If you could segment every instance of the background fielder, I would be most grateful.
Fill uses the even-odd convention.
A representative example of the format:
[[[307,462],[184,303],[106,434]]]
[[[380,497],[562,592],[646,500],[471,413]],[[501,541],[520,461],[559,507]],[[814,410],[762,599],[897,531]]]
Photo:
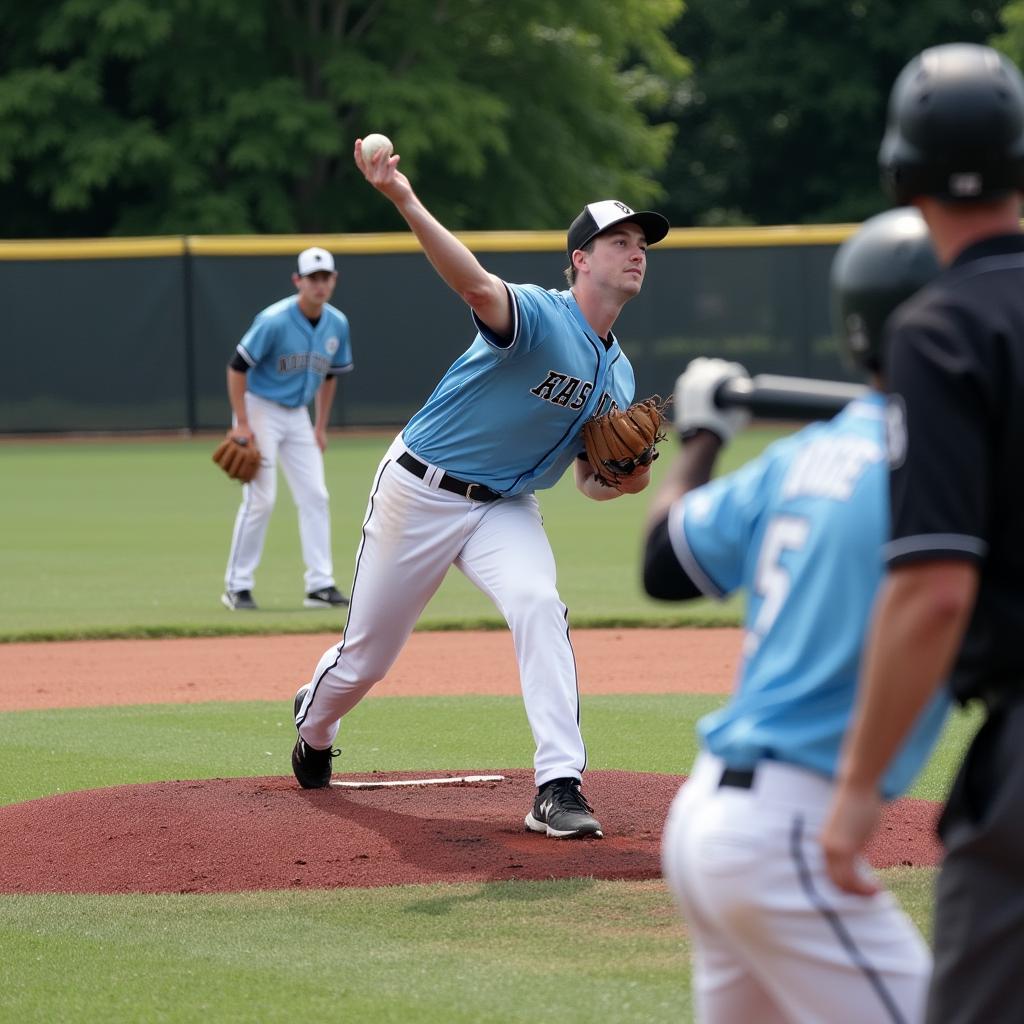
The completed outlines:
[[[353,369],[348,318],[328,302],[338,279],[332,254],[316,246],[300,252],[292,280],[298,293],[262,310],[238,345],[227,371],[227,388],[233,414],[232,437],[255,439],[262,455],[261,469],[250,483],[243,485],[241,504],[236,516],[221,601],[231,610],[255,610],[252,590],[276,496],[278,462],[286,477],[297,509],[304,566],[305,607],[337,607],[348,603],[334,583],[329,508],[322,453],[327,443],[327,427],[339,375]],[[308,404],[315,402],[315,425],[309,421]]]
[[[726,707],[700,720],[701,754],[671,808],[663,842],[664,872],[694,938],[694,998],[699,1019],[716,1024],[794,1022],[842,1024],[920,1020],[931,961],[925,943],[887,892],[865,901],[841,892],[827,879],[818,838],[845,728],[853,705],[863,635],[882,570],[881,553],[888,531],[883,397],[876,390],[853,402],[832,420],[777,442],[740,470],[708,484],[717,454],[746,414],[716,409],[712,398],[721,382],[743,373],[742,367],[716,359],[697,359],[679,379],[676,392],[676,422],[684,439],[682,452],[652,507],[644,578],[649,594],[662,598],[721,597],[742,587],[748,595],[742,656],[734,695]],[[841,329],[861,364],[876,372],[884,314],[938,270],[923,223],[915,211],[903,210],[873,218],[839,250],[832,269]],[[937,698],[884,781],[891,797],[907,788],[938,736],[949,702]]]
[[[367,163],[357,139],[355,157],[366,178],[397,206],[440,275],[469,304],[478,334],[388,450],[374,479],[356,565],[350,612],[342,641],[324,652],[310,682],[296,697],[297,738],[292,768],[303,787],[329,785],[333,744],[342,718],[391,667],[425,605],[453,564],[494,601],[511,628],[527,715],[534,738],[537,793],[526,827],[557,837],[601,836],[601,827],[579,788],[587,757],[579,722],[579,694],[566,610],[557,593],[555,565],[534,491],[554,485],[572,464],[578,489],[598,501],[643,489],[650,480],[645,466],[613,488],[600,484],[582,453],[581,428],[587,419],[611,405],[626,406],[634,399],[633,370],[611,329],[623,305],[640,292],[646,271],[646,246],[663,238],[669,226],[663,217],[609,200],[588,205],[571,225],[567,239],[570,291],[548,291],[533,285],[510,285],[484,270],[470,251],[428,213],[397,166],[399,158],[380,150]]]

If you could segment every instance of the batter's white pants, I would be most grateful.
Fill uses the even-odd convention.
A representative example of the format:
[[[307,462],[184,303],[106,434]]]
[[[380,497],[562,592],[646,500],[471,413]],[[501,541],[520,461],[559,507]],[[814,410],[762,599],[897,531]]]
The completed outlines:
[[[693,940],[693,989],[697,1020],[711,1024],[798,1022],[802,1024],[873,1024],[877,1022],[916,1024],[922,1020],[932,957],[920,934],[886,891],[867,898],[843,893],[828,880],[818,839],[834,788],[830,780],[794,766],[772,761],[759,762],[752,789],[721,787],[722,761],[703,752],[671,806],[663,841],[663,869]]]
[[[306,593],[334,585],[330,535],[329,497],[325,482],[323,458],[316,440],[308,411],[305,407],[289,408],[247,392],[245,398],[249,422],[261,453],[261,468],[252,481],[242,486],[242,500],[236,516],[224,585],[228,591],[251,590],[262,553],[267,530],[276,500],[278,463],[283,471],[297,509],[302,555],[305,564],[304,587]]]
[[[356,563],[347,623],[341,642],[325,651],[315,671],[309,693],[296,719],[302,738],[316,750],[333,745],[341,720],[391,668],[425,606],[453,564],[491,599],[509,624],[517,659],[525,708],[535,745],[535,775],[538,786],[556,777],[580,778],[587,760],[579,725],[579,700],[574,655],[569,641],[567,611],[556,590],[556,567],[535,496],[524,495],[482,504],[436,488],[441,474],[431,466],[423,481],[393,461],[406,450],[398,437],[382,460],[372,487]]]

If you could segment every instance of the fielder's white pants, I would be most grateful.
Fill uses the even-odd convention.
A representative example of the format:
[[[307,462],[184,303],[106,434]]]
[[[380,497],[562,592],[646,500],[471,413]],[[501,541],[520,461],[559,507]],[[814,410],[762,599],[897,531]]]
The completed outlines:
[[[711,1024],[798,1022],[802,1024],[873,1024],[877,1022],[915,1024],[923,1019],[931,957],[925,941],[886,891],[867,898],[843,893],[828,879],[818,838],[834,787],[830,780],[789,764],[760,761],[752,789],[721,787],[722,761],[702,752],[670,808],[663,841],[663,870],[690,932],[694,951],[693,990],[697,1020]]]
[[[305,407],[289,408],[247,392],[245,398],[249,423],[261,453],[261,467],[254,479],[242,487],[242,500],[236,516],[224,585],[228,591],[251,590],[262,553],[267,530],[276,500],[278,463],[283,471],[297,509],[302,556],[305,564],[304,586],[306,593],[334,585],[330,535],[329,497],[325,482],[323,458],[315,437],[308,411]]]
[[[356,563],[347,623],[341,642],[325,652],[315,670],[310,691],[296,719],[303,739],[317,750],[333,745],[341,720],[391,668],[423,610],[453,564],[492,600],[509,624],[518,663],[525,708],[535,744],[535,773],[538,786],[556,777],[580,777],[587,760],[579,725],[579,702],[574,655],[569,641],[567,611],[556,590],[556,567],[536,498],[529,494],[482,504],[436,488],[441,474],[431,467],[422,481],[394,461],[406,450],[399,436],[381,462],[372,487]]]

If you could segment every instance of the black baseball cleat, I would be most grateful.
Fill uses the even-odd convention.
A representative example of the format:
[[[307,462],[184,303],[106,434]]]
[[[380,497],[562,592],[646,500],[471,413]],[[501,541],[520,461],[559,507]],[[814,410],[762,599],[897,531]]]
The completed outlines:
[[[233,591],[226,591],[222,594],[221,599],[222,604],[230,610],[257,610],[258,608],[251,591],[247,589]]]
[[[532,810],[525,818],[525,828],[556,838],[603,838],[600,824],[592,813],[593,809],[582,794],[579,781],[573,778],[560,778],[547,783],[538,791]]]
[[[339,750],[330,749],[318,750],[309,746],[299,735],[293,750],[291,760],[294,774],[301,787],[306,789],[325,788],[330,785],[332,770],[332,759],[340,754]],[[297,717],[308,689],[307,683],[297,691],[293,703],[293,717]]]
[[[349,604],[349,599],[334,586],[330,586],[306,594],[304,601],[304,608],[329,608],[342,607]]]

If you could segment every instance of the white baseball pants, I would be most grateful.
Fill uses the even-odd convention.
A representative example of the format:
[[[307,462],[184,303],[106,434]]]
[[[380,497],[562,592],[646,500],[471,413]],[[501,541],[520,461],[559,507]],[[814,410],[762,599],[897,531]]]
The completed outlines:
[[[437,488],[441,473],[431,466],[422,480],[393,461],[406,450],[399,436],[380,463],[371,492],[358,553],[347,622],[341,642],[325,652],[315,670],[310,691],[297,717],[302,738],[313,748],[323,749],[333,745],[341,720],[391,668],[426,605],[453,564],[492,600],[510,625],[519,670],[525,708],[535,744],[535,773],[538,786],[556,777],[580,777],[587,760],[579,725],[579,705],[575,661],[568,634],[567,610],[557,594],[555,564],[536,498],[531,494],[481,504]]]
[[[297,509],[302,556],[305,564],[304,587],[306,593],[334,585],[330,535],[329,495],[326,487],[322,454],[316,441],[308,410],[304,407],[289,408],[247,392],[245,396],[249,422],[261,453],[261,467],[253,481],[242,486],[242,500],[236,516],[225,578],[225,589],[232,591],[252,589],[276,499],[278,463],[283,471]]]
[[[932,956],[919,933],[887,891],[868,898],[843,893],[828,880],[818,839],[833,789],[832,781],[800,768],[775,761],[760,761],[751,789],[720,786],[723,762],[705,751],[671,806],[663,840],[663,870],[690,932],[694,950],[693,992],[697,1019],[708,1024],[776,1024],[873,1024],[877,1022],[916,1024],[923,1019]]]

